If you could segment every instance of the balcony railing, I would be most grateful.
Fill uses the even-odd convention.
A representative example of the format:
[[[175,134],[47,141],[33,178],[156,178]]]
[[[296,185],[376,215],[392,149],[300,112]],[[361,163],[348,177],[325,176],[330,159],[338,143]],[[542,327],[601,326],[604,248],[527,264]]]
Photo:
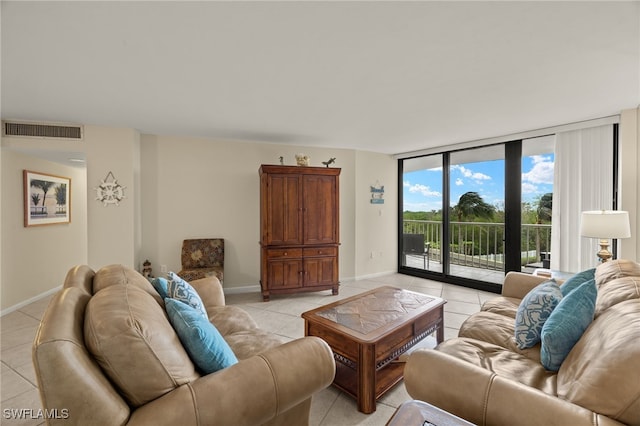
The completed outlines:
[[[474,222],[449,222],[450,262],[454,264],[494,270],[503,270],[504,252],[504,223]],[[547,266],[545,261],[549,261],[549,256],[551,240],[551,224],[522,224],[521,233],[521,262],[522,266],[530,265],[535,266]],[[441,263],[442,233],[442,222],[436,221],[410,220],[403,220],[403,234],[419,234],[424,236],[425,248],[429,260]]]

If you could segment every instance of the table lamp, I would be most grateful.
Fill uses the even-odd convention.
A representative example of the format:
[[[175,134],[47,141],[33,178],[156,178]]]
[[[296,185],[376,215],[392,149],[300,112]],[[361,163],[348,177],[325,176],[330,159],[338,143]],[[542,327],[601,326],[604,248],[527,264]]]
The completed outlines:
[[[627,238],[631,237],[628,211],[597,210],[599,211],[584,211],[581,216],[580,233],[582,237],[596,238],[600,239],[600,250],[596,253],[602,263],[606,262],[611,259],[612,255],[608,250],[609,244],[609,239]]]

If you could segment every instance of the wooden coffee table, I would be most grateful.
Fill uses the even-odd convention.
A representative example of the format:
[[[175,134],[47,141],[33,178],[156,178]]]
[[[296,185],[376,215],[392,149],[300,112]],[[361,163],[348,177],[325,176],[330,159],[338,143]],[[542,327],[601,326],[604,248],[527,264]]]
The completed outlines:
[[[319,337],[325,340],[333,350],[336,363],[336,374],[333,384],[358,400],[358,410],[367,414],[376,411],[376,400],[403,378],[404,363],[396,359],[421,340],[436,331],[438,344],[444,340],[443,308],[446,301],[440,298],[389,286],[385,286],[303,313],[302,317],[305,321],[305,335]]]

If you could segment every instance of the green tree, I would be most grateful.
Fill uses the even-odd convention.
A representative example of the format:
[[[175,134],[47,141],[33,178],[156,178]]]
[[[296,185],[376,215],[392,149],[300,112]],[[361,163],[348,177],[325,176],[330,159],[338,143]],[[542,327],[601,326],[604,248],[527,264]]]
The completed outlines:
[[[553,193],[546,193],[538,200],[536,212],[536,223],[541,224],[545,222],[550,222],[552,217],[552,209]]]
[[[55,188],[55,192],[57,205],[62,206],[66,205],[66,184],[61,184]]]
[[[491,220],[496,212],[496,208],[485,202],[477,192],[470,191],[461,195],[456,206],[452,207],[452,213],[457,216],[458,222],[469,221],[473,221],[479,219]],[[458,235],[457,240],[458,250],[460,253],[473,254],[475,248],[465,241],[463,241],[463,226],[458,224]],[[465,236],[467,226],[465,226]]]
[[[40,188],[43,192],[42,206],[44,206],[47,193],[51,187],[54,183],[55,182],[40,180],[32,180],[31,183],[31,187],[33,187]]]
[[[485,202],[477,192],[470,191],[470,192],[465,193],[459,198],[458,203],[453,209],[457,217],[459,222],[469,218],[492,219],[496,211],[495,207]]]
[[[537,203],[536,214],[536,224],[541,224],[546,222],[550,222],[552,218],[552,207],[553,193],[546,193],[540,197]],[[540,258],[541,250],[540,227],[536,227],[536,253],[538,258]],[[547,250],[549,249],[547,246]]]

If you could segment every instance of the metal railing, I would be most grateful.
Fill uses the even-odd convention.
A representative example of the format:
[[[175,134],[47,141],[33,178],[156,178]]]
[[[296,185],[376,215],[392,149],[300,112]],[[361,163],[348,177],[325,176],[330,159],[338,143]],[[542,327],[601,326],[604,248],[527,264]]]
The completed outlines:
[[[450,243],[449,252],[450,262],[454,264],[502,271],[504,258],[504,223],[474,222],[449,222],[449,239]],[[551,239],[551,224],[522,224],[521,231],[521,262],[523,266],[528,265],[543,266],[543,261],[549,259]],[[429,259],[438,262],[442,261],[441,249],[442,245],[442,222],[436,221],[412,220],[403,220],[403,234],[423,234],[428,253]]]

